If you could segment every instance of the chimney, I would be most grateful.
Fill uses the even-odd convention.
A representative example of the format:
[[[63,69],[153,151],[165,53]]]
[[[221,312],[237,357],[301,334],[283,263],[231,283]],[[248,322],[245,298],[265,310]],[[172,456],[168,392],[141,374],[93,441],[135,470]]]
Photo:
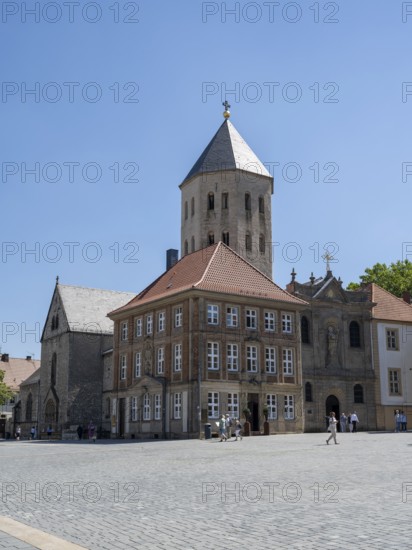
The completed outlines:
[[[27,361],[31,361],[32,357],[33,356],[27,355],[26,358]]]
[[[402,298],[406,303],[411,304],[411,295],[409,291],[404,291],[402,294]]]
[[[178,250],[174,249],[168,249],[166,253],[166,270],[168,270],[175,265],[178,261]]]
[[[1,359],[2,362],[9,362],[9,354],[4,354],[6,353],[2,354]]]

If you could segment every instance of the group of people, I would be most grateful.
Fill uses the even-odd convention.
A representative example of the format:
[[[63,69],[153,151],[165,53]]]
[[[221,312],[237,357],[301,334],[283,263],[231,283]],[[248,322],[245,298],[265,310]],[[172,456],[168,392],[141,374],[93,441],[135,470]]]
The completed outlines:
[[[395,410],[394,414],[395,420],[395,432],[407,431],[407,417],[403,410],[399,411],[400,410]]]
[[[340,431],[343,433],[347,431],[347,427],[348,427],[348,431],[352,433],[356,433],[357,431],[357,426],[359,422],[358,415],[357,417],[356,411],[352,413],[348,413],[346,416],[343,412],[340,417]]]
[[[94,442],[96,441],[97,433],[96,427],[93,422],[92,420],[91,420],[88,425],[87,429],[87,433],[89,441],[93,441]],[[78,425],[76,432],[77,430],[78,439],[81,440],[83,439],[83,434],[84,430],[82,425]]]
[[[219,428],[220,441],[226,441],[232,437],[232,431],[234,428],[235,434],[235,440],[242,439],[241,430],[242,430],[242,426],[239,419],[233,419],[228,415],[222,415],[220,419],[218,424]]]

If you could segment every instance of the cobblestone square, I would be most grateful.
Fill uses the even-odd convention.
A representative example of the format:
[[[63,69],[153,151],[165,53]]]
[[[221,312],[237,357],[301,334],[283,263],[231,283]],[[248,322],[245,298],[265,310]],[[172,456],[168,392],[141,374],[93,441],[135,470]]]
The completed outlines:
[[[90,550],[129,549],[263,549],[270,548],[315,549],[401,549],[410,547],[410,525],[412,509],[412,476],[410,472],[412,441],[410,433],[376,433],[338,434],[339,445],[326,445],[326,433],[244,438],[240,441],[200,440],[135,442],[53,442],[25,441],[0,443],[1,469],[1,486],[0,515]],[[0,521],[0,548],[40,548],[2,531]]]

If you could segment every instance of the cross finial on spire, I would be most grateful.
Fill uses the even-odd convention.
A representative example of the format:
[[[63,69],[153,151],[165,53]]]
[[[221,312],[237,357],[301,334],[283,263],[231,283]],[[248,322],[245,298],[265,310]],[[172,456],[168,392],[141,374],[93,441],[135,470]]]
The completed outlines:
[[[56,285],[60,284],[59,283],[59,277],[57,274],[56,279]]]
[[[330,266],[330,262],[334,259],[332,254],[329,253],[329,250],[326,250],[325,254],[322,257],[326,263],[326,268],[328,272],[331,271]]]
[[[224,118],[227,119],[230,117],[230,112],[229,110],[231,106],[226,99],[222,104],[225,108],[225,110],[223,114]]]

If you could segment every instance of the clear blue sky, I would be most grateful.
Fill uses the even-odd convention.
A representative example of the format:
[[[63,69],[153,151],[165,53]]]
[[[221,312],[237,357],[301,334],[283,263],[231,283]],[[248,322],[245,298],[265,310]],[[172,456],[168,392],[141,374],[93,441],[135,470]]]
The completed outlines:
[[[180,184],[223,120],[222,95],[232,104],[232,122],[264,163],[276,163],[273,203],[274,280],[284,287],[294,266],[300,281],[325,274],[325,265],[317,251],[332,241],[339,247],[332,270],[347,284],[374,263],[412,258],[412,233],[410,226],[412,171],[411,125],[412,95],[402,98],[402,82],[412,82],[412,3],[383,0],[327,2],[220,2],[142,0],[137,2],[110,2],[71,4],[39,2],[40,13],[24,13],[22,2],[3,2],[1,29],[1,164],[1,239],[2,245],[0,315],[3,351],[16,357],[31,354],[40,357],[39,336],[44,324],[57,274],[63,284],[139,292],[165,269],[165,249],[180,247]],[[402,162],[411,175],[402,182]],[[40,170],[39,181],[37,175],[24,170]],[[34,8],[35,2],[28,1],[27,8]]]

